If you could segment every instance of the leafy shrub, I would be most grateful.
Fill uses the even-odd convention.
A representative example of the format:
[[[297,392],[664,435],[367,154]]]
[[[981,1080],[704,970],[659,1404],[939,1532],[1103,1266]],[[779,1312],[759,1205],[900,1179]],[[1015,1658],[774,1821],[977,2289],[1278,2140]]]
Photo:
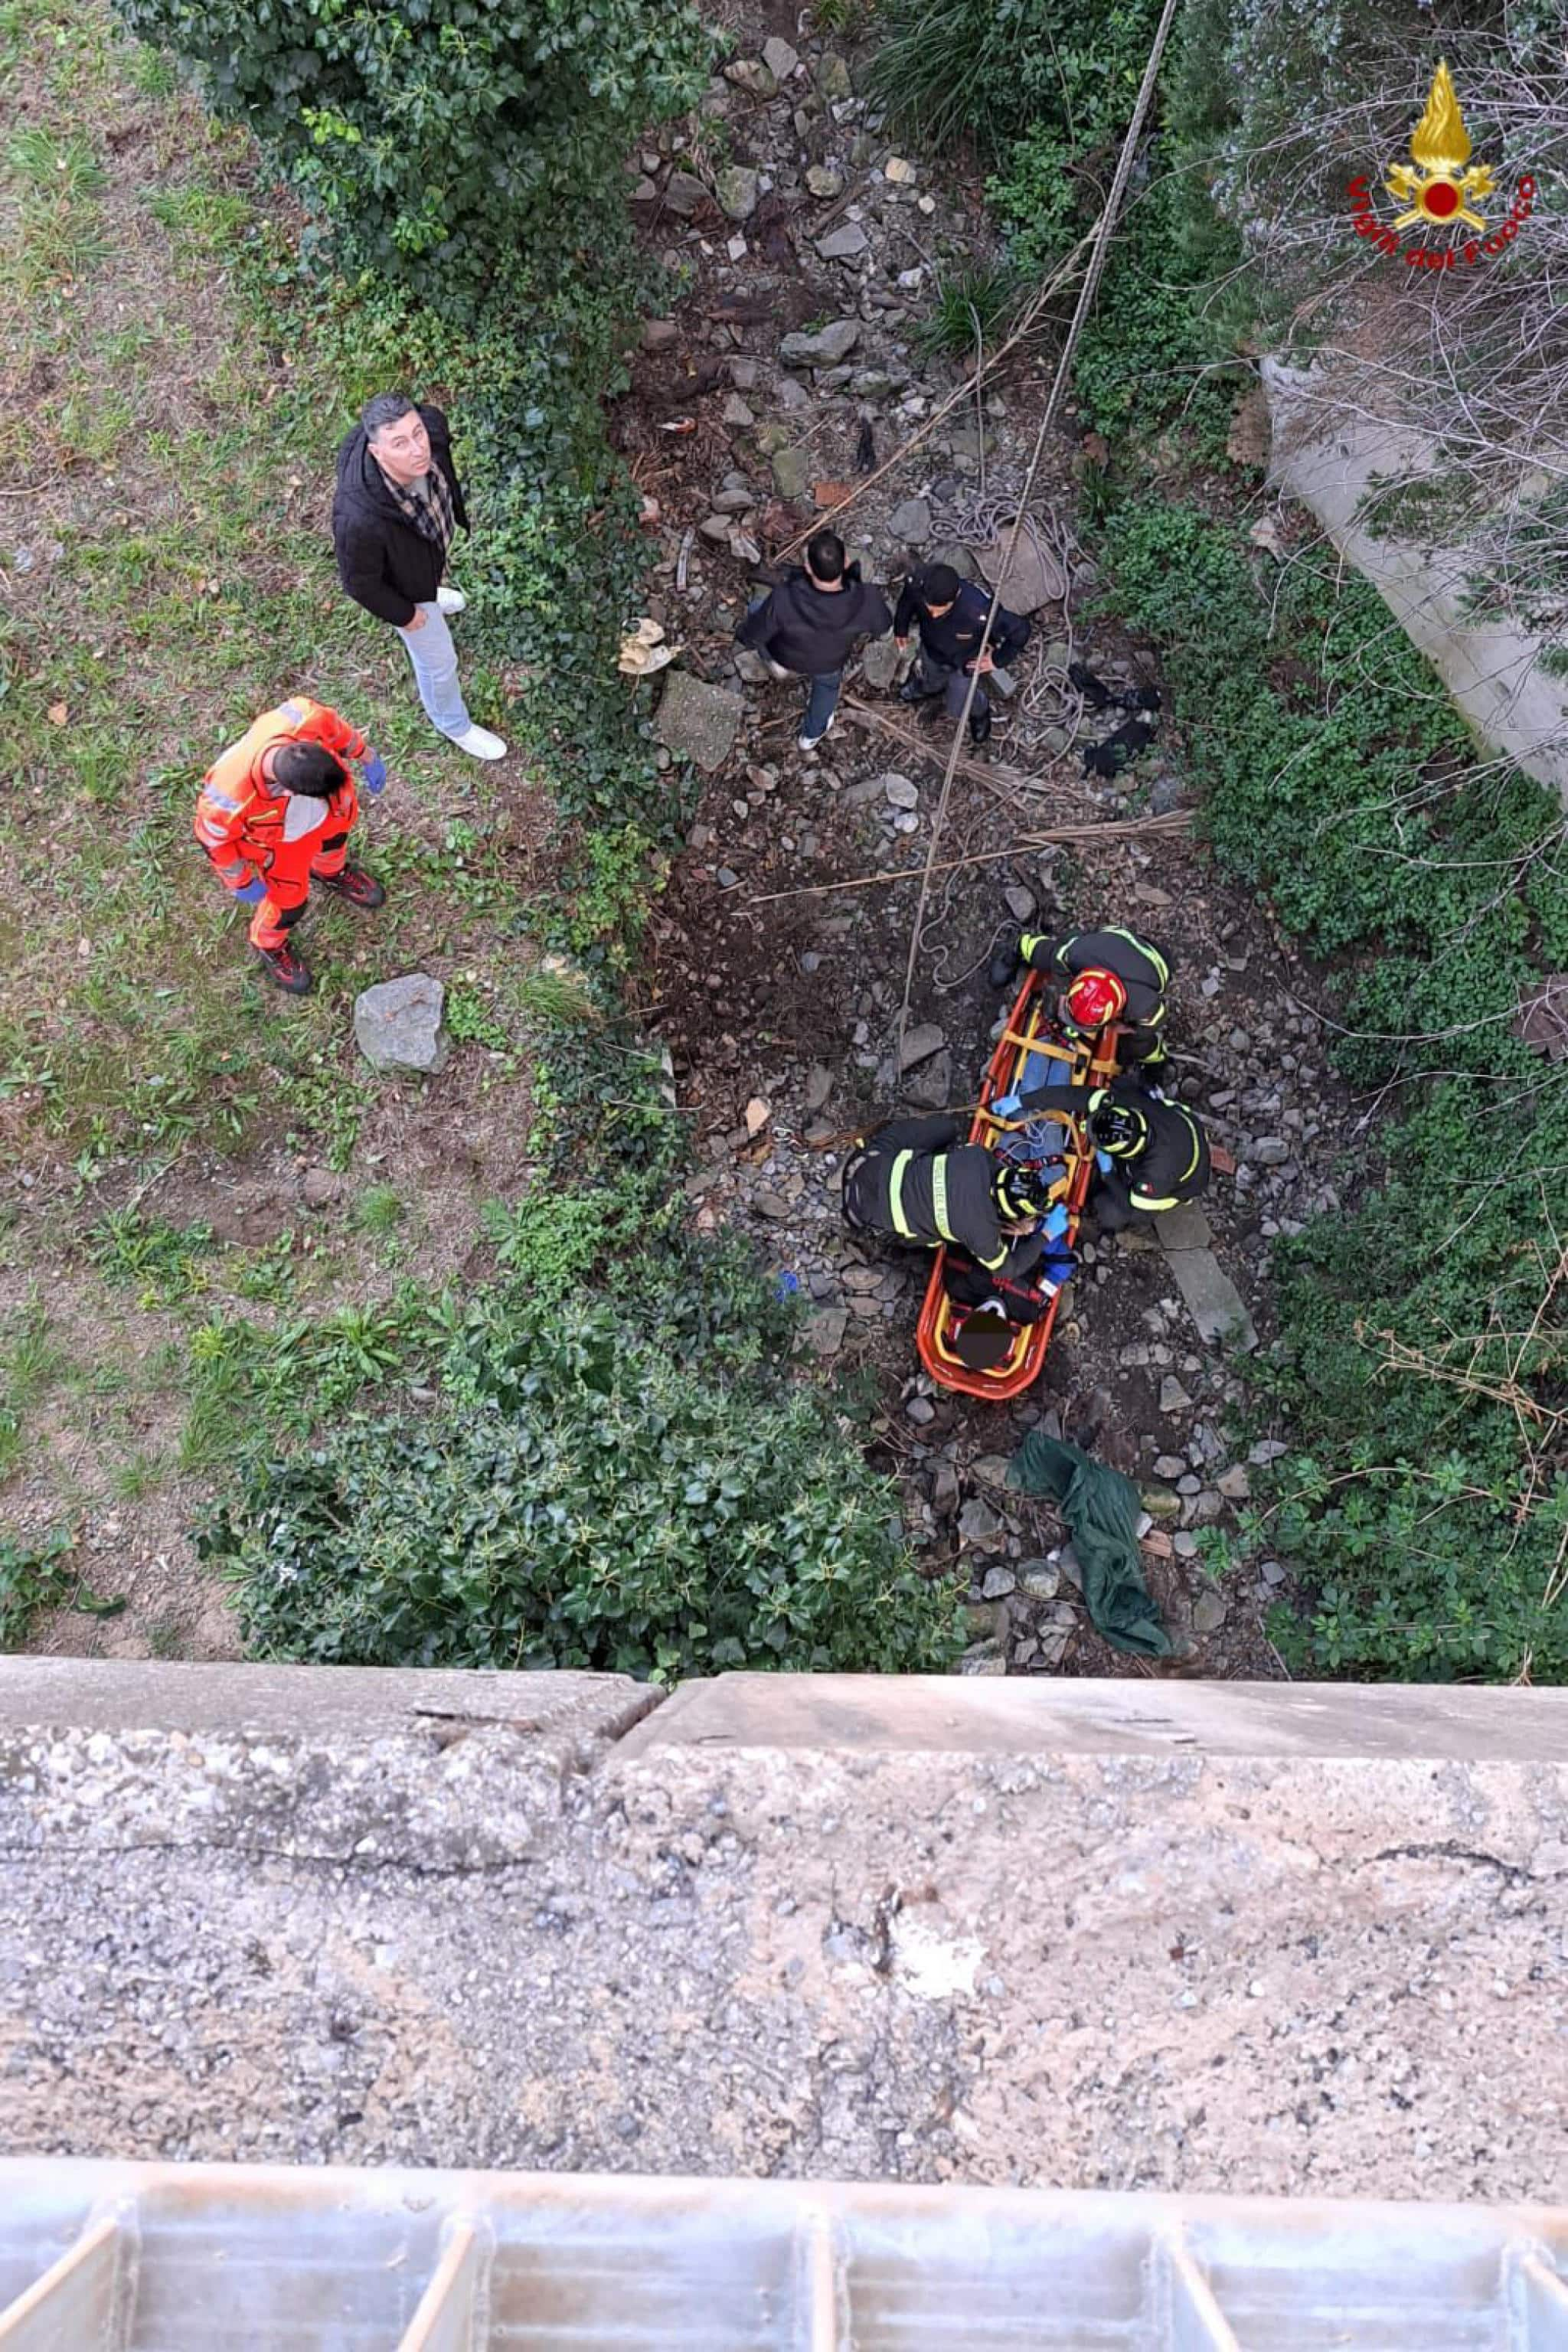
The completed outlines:
[[[667,1678],[727,1667],[940,1671],[957,1653],[954,1597],[911,1569],[894,1515],[896,1492],[845,1440],[819,1391],[742,1374],[725,1351],[677,1350],[634,1334],[604,1305],[536,1311],[461,1339],[442,1409],[425,1423],[356,1421],[311,1454],[260,1466],[204,1538],[204,1549],[227,1561],[251,1653],[340,1664],[599,1668]]]
[[[243,0],[117,0],[130,30],[200,67],[215,106],[241,119],[280,160],[310,207],[332,227],[344,258],[385,272],[489,276],[499,256],[532,237],[590,249],[599,233],[599,196],[616,184],[624,151],[645,122],[685,109],[700,92],[708,47],[697,15],[683,2],[657,7],[634,0],[432,0],[416,9],[383,8],[368,0],[281,0],[258,9]]]
[[[1316,1222],[1279,1251],[1280,1348],[1265,1379],[1300,1450],[1279,1465],[1272,1508],[1258,1516],[1252,1538],[1291,1557],[1315,1594],[1307,1623],[1277,1610],[1269,1629],[1289,1662],[1310,1670],[1420,1678],[1568,1676],[1568,1303],[1555,1276],[1561,1251],[1552,1203],[1568,1158],[1568,1095],[1508,1032],[1521,986],[1568,950],[1568,891],[1556,867],[1561,813],[1530,777],[1479,771],[1468,739],[1420,659],[1362,583],[1336,583],[1329,559],[1300,558],[1263,593],[1237,533],[1192,508],[1132,494],[1115,504],[1108,544],[1120,609],[1161,646],[1174,715],[1205,789],[1205,821],[1217,854],[1311,947],[1345,956],[1343,1068],[1367,1085],[1399,1077],[1403,1115],[1380,1136],[1381,1186],[1363,1161],[1351,1210]]]

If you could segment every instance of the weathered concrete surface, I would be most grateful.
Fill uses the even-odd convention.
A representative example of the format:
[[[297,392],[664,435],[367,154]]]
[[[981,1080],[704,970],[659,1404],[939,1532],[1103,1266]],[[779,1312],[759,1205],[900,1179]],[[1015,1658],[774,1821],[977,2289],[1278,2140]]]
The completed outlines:
[[[1499,2199],[1543,2194],[1563,2162],[1568,1784],[1560,1695],[1122,1685],[804,1685],[731,1677],[680,1696],[626,1739],[614,1737],[643,1695],[604,1677],[576,1724],[554,1717],[552,1677],[444,1677],[430,1713],[401,1676],[395,1721],[374,1694],[368,1737],[281,1682],[216,1727],[191,1668],[143,1668],[130,1729],[73,1723],[64,1661],[0,1667],[0,2151],[725,2173]],[[182,1735],[159,1677],[178,1677],[203,1727]],[[1360,1706],[1383,1756],[1346,1758]],[[900,1744],[873,1735],[889,1697],[906,1715]],[[941,1710],[942,1741],[919,1742],[921,1711]],[[1005,1742],[981,1728],[994,1707],[1012,1709]]]
[[[1156,1217],[1153,1225],[1194,1326],[1206,1343],[1229,1345],[1245,1353],[1257,1349],[1258,1332],[1234,1284],[1222,1269],[1211,1247],[1212,1234],[1203,1212],[1194,1203],[1184,1203]]]
[[[1464,598],[1476,570],[1465,546],[1374,536],[1369,524],[1390,490],[1415,481],[1442,479],[1436,440],[1418,422],[1376,415],[1374,389],[1358,378],[1352,384],[1317,365],[1301,370],[1268,357],[1260,364],[1273,429],[1271,480],[1307,505],[1343,554],[1377,591],[1414,643],[1430,659],[1489,750],[1505,752],[1568,803],[1568,681],[1545,673],[1540,661],[1549,641],[1507,621],[1475,621],[1464,612]],[[1555,478],[1542,470],[1542,485],[1550,488]]]

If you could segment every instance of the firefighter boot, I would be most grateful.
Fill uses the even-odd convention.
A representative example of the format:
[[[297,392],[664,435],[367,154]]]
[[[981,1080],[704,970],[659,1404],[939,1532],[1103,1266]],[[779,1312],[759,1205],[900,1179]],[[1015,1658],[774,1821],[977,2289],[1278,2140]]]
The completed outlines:
[[[993,953],[987,974],[988,983],[993,991],[1010,990],[1013,986],[1022,960],[1020,940],[1016,932],[1010,930],[997,945]]]
[[[275,950],[255,950],[261,965],[275,985],[286,992],[299,996],[310,992],[314,981],[309,968],[285,940]]]
[[[313,876],[313,881],[363,911],[377,909],[384,904],[386,894],[384,887],[361,867],[346,862],[335,876]]]

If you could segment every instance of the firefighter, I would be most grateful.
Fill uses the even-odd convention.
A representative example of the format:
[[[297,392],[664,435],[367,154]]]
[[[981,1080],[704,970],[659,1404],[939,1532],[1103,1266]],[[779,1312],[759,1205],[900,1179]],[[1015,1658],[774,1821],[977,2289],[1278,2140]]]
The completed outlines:
[[[1055,1091],[1052,1103],[1072,1108],[1074,1098],[1083,1101],[1089,1137],[1096,1150],[1097,1167],[1088,1207],[1102,1234],[1124,1229],[1134,1214],[1156,1215],[1198,1197],[1206,1188],[1210,1174],[1210,1152],[1203,1125],[1185,1105],[1171,1101],[1131,1075],[1118,1077],[1108,1087]]]
[[[345,760],[363,762],[364,786],[374,796],[386,782],[386,767],[358,730],[327,707],[299,694],[262,716],[215,763],[205,777],[195,816],[195,835],[230,894],[253,908],[249,940],[273,983],[290,994],[302,995],[312,988],[311,972],[291,946],[289,932],[306,910],[312,881],[365,911],[384,904],[384,888],[348,858],[347,843],[358,813],[358,799]]]
[[[1057,1296],[1078,1269],[1079,1259],[1068,1238],[1068,1216],[1059,1200],[1049,1208],[1039,1227],[1045,1248],[1034,1266],[1019,1276],[987,1274],[960,1249],[950,1249],[944,1262],[943,1287],[954,1311],[953,1352],[971,1369],[990,1370],[1005,1360],[1015,1344],[1018,1328],[1034,1325],[1047,1315]]]
[[[1090,1039],[1112,1023],[1121,1024],[1118,1058],[1152,1073],[1164,1059],[1165,991],[1171,979],[1168,963],[1159,950],[1125,929],[1107,928],[1055,940],[1026,931],[1015,945],[1003,945],[993,961],[989,975],[992,985],[1000,989],[1010,984],[1019,961],[1064,982],[1057,1003],[1060,1021],[1068,1034]]]
[[[954,1244],[989,1275],[1014,1280],[1034,1268],[1047,1250],[1047,1236],[1036,1229],[1047,1215],[1060,1187],[1054,1170],[1005,1160],[981,1146],[960,1144],[958,1122],[947,1116],[893,1121],[870,1139],[858,1140],[843,1171],[843,1200],[846,1221],[856,1234],[931,1248]]]

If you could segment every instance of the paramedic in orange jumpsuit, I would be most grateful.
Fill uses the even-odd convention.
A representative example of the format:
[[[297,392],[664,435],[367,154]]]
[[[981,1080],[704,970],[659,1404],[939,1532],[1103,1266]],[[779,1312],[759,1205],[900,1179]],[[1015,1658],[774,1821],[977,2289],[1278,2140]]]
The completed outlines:
[[[384,903],[384,887],[347,858],[348,839],[358,813],[358,798],[344,759],[363,762],[365,786],[374,795],[384,787],[387,770],[360,732],[332,710],[300,695],[263,714],[215,763],[205,778],[195,817],[195,836],[231,894],[253,908],[249,939],[270,979],[289,993],[304,994],[313,986],[310,970],[290,944],[289,930],[305,912],[312,880],[364,910]]]

